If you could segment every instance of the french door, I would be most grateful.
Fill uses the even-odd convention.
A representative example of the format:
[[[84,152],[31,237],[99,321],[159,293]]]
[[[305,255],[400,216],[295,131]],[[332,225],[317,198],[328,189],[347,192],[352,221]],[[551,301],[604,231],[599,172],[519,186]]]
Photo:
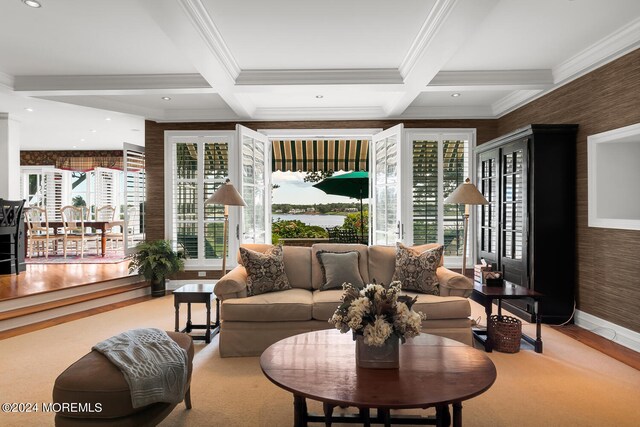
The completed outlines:
[[[401,159],[403,123],[373,135],[372,140],[372,153],[370,163],[370,210],[371,214],[370,223],[370,241],[375,245],[393,245],[404,238],[404,225],[402,219],[401,185],[402,178]]]
[[[241,152],[240,159],[241,180],[240,185],[240,192],[247,206],[242,208],[241,233],[238,226],[235,231],[238,238],[241,234],[241,243],[271,243],[271,174],[268,168],[271,163],[271,146],[267,136],[240,125],[236,125],[236,130]]]

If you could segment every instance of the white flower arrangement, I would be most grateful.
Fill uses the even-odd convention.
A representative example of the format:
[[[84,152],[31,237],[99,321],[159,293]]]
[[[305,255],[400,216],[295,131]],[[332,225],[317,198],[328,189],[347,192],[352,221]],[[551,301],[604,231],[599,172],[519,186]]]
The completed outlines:
[[[420,334],[421,323],[425,318],[424,313],[412,311],[412,306],[417,298],[399,295],[402,286],[398,280],[390,284],[388,288],[381,284],[370,284],[360,289],[349,283],[343,284],[344,294],[342,298],[342,302],[329,321],[342,333],[352,330],[355,339],[357,335],[363,335],[365,344],[378,347],[383,345],[393,334],[404,343],[408,337],[414,337]]]

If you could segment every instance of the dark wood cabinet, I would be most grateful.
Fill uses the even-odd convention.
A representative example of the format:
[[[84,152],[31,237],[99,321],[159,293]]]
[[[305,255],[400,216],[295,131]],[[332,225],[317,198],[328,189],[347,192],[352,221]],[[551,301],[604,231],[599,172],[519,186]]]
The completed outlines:
[[[575,269],[575,150],[577,125],[530,125],[479,146],[475,150],[477,170],[477,186],[490,204],[479,206],[476,213],[477,251],[478,262],[483,258],[504,274],[505,279],[545,295],[540,304],[542,321],[546,323],[562,323],[570,318],[574,305]],[[524,301],[504,301],[505,308],[528,321],[533,321],[533,305]]]

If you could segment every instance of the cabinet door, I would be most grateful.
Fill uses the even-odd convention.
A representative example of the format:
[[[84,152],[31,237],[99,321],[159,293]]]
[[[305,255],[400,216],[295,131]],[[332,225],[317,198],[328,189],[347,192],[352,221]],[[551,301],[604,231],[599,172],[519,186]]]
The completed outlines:
[[[501,148],[500,155],[500,217],[499,226],[500,268],[504,273],[506,280],[528,287],[527,260],[527,240],[526,236],[527,228],[527,176],[528,148],[527,139],[524,139],[508,144]]]
[[[478,234],[478,259],[483,258],[486,262],[494,265],[494,269],[499,268],[499,228],[498,224],[499,200],[499,148],[478,154],[478,187],[480,191],[489,203],[478,207],[478,226],[477,230]]]

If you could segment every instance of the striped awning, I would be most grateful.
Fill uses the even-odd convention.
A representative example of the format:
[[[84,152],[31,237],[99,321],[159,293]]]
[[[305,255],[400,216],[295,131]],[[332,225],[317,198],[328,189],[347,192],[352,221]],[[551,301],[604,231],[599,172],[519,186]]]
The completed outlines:
[[[278,140],[272,142],[272,171],[338,171],[342,170],[351,171],[368,171],[369,141],[365,140]]]

